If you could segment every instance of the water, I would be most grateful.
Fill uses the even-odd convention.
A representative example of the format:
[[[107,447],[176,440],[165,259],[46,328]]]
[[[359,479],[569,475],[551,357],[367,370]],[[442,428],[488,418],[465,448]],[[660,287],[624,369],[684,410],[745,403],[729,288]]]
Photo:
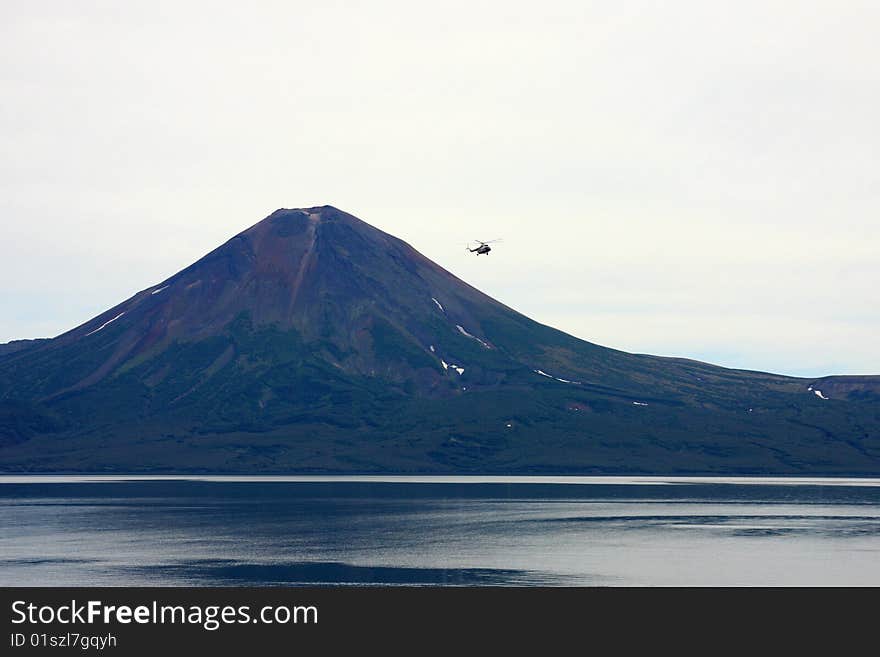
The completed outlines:
[[[618,586],[716,585],[880,586],[880,479],[591,477],[56,477],[0,476],[0,586],[387,584]]]

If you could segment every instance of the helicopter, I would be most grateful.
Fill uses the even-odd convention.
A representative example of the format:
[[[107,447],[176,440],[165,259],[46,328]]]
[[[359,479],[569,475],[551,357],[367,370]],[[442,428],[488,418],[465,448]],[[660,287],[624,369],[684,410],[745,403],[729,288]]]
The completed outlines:
[[[492,243],[497,243],[502,241],[501,239],[489,240],[491,241],[486,242],[479,240],[474,240],[478,243],[477,247],[472,249],[469,245],[465,247],[469,252],[474,253],[478,255],[484,254],[488,254],[492,249],[488,245]]]

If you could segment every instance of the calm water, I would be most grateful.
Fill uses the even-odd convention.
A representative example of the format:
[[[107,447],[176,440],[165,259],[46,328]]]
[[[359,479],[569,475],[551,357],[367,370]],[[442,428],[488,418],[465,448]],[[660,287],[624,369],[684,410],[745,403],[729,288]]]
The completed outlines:
[[[0,476],[0,585],[247,585],[332,584],[570,585],[880,585],[880,480],[617,477],[209,477],[165,478]]]

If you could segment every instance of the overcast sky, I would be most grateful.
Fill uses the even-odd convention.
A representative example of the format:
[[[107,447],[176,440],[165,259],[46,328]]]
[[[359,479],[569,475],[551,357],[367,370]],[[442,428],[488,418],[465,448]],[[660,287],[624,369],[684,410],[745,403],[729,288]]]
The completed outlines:
[[[406,241],[471,284],[533,318],[593,342],[635,352],[686,356],[730,366],[810,376],[831,373],[880,373],[880,6],[877,2],[828,1],[510,2],[261,2],[3,0],[0,4],[0,236],[0,341],[58,334],[177,271],[279,207],[333,204]],[[466,240],[505,238],[488,258],[464,253]]]

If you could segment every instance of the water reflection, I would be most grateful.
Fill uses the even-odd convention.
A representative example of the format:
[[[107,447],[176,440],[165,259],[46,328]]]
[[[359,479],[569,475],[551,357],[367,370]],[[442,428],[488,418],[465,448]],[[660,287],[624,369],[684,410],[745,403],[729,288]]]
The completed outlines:
[[[274,584],[514,585],[880,585],[880,486],[776,479],[772,483],[668,480],[652,485],[625,478],[573,484],[531,479],[525,481],[347,480],[225,480],[221,478],[110,480],[28,478],[0,482],[0,585],[227,585]]]

